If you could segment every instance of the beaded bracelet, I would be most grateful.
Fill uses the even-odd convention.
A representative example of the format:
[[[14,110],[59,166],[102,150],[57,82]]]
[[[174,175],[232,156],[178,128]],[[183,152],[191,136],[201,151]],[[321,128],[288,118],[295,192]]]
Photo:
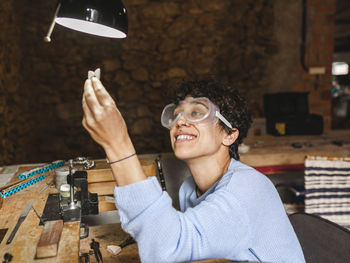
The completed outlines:
[[[118,160],[110,162],[107,158],[106,161],[108,165],[109,165],[120,162],[129,158],[134,157],[132,156],[136,155],[136,153],[134,153],[130,155]]]

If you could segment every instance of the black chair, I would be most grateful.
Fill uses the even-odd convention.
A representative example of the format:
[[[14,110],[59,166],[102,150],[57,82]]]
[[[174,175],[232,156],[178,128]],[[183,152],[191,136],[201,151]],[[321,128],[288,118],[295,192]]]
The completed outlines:
[[[181,185],[186,178],[191,175],[191,173],[187,165],[184,161],[180,160],[175,157],[174,153],[162,153],[159,157],[160,162],[158,167],[157,175],[160,180],[164,179],[163,189],[165,188],[171,198],[172,198],[174,207],[178,210],[180,206],[179,203],[178,192]],[[161,170],[163,178],[160,178],[160,170]]]
[[[289,218],[298,238],[304,253],[304,256],[307,263],[341,263],[350,262],[350,231],[330,221],[315,215],[303,213],[297,213],[289,215]]]

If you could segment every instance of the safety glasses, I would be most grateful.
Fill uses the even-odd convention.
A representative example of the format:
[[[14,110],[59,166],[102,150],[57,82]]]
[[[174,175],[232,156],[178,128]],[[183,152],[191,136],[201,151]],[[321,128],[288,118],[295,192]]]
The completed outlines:
[[[163,110],[161,117],[161,122],[164,127],[171,129],[182,115],[188,122],[193,123],[216,123],[219,118],[228,128],[232,129],[232,125],[220,114],[219,108],[208,99],[209,98],[204,97],[194,98],[190,97],[181,101],[177,104],[172,103],[166,106]]]

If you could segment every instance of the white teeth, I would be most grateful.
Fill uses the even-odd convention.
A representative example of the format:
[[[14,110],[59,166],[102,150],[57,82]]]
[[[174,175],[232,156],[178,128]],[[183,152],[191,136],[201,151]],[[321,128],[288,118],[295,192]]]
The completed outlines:
[[[176,139],[177,141],[182,140],[190,140],[194,138],[194,136],[186,135],[179,135]]]

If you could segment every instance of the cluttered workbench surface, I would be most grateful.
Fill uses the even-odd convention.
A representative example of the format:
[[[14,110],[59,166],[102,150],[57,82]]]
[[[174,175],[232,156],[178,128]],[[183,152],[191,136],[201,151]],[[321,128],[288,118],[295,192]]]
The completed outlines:
[[[7,244],[9,238],[11,233],[14,229],[23,211],[29,202],[33,201],[32,205],[38,213],[42,213],[48,194],[49,193],[58,192],[52,184],[53,178],[52,172],[44,178],[44,179],[21,190],[3,199],[2,206],[0,210],[1,217],[0,222],[0,229],[2,230],[0,250],[1,261],[7,252],[13,257],[11,262],[73,262],[79,262],[79,237],[80,227],[78,222],[65,223],[62,230],[60,241],[58,249],[57,257],[39,259],[35,259],[37,245],[40,237],[43,230],[43,226],[39,226],[40,221],[33,209],[30,209],[27,216],[19,227],[11,243]],[[24,166],[19,168],[16,176],[20,173],[34,167]],[[15,176],[11,181],[17,181]]]
[[[68,170],[67,162],[58,160],[51,163],[27,165],[19,165],[2,168],[0,175],[2,182],[10,173],[14,173],[0,189],[0,258],[6,262],[87,262],[78,257],[90,258],[90,262],[98,262],[95,255],[101,254],[104,262],[140,262],[136,244],[132,244],[126,248],[117,256],[107,252],[107,245],[119,245],[129,237],[121,228],[118,215],[111,195],[115,185],[111,171],[104,161],[94,162],[94,169],[88,170],[80,166],[74,166],[74,171],[69,167],[69,172],[74,175],[75,201],[81,208],[64,210],[64,206],[66,198],[58,186],[60,174]],[[97,217],[107,211],[113,211],[112,220],[108,224],[88,226],[88,233],[85,227],[90,212]],[[149,176],[155,175],[155,165],[153,160],[142,158],[141,163],[145,173]],[[98,210],[95,209],[94,200],[88,200],[91,196],[90,191],[99,195]],[[86,173],[86,178],[82,177],[79,172]],[[91,184],[85,184],[88,180],[91,180]],[[77,193],[82,195],[77,199]],[[58,199],[51,199],[58,196]],[[78,211],[76,214],[71,211]]]
[[[127,245],[118,255],[114,255],[108,246],[118,246],[128,239],[128,234],[123,231],[118,220],[101,224],[93,224],[89,226],[89,234],[87,238],[79,239],[82,231],[80,219],[62,223],[58,220],[56,225],[45,224],[45,228],[40,224],[49,196],[59,194],[55,180],[55,169],[45,171],[45,177],[38,174],[26,174],[25,172],[41,166],[42,164],[18,165],[0,168],[0,190],[3,198],[0,198],[0,261],[4,260],[4,256],[12,257],[10,262],[83,262],[79,258],[79,254],[89,254],[90,262],[98,262],[92,252],[92,240],[98,245],[104,262],[140,262],[136,244]],[[245,141],[246,149],[241,155],[242,162],[257,168],[302,165],[306,155],[314,155],[350,157],[350,133],[347,129],[339,131],[330,131],[318,136],[283,136],[279,137],[267,135],[248,137]],[[103,163],[97,162],[95,168],[87,172],[88,186],[89,192],[98,193],[99,216],[105,213],[114,212],[116,213],[113,196],[114,181],[110,168]],[[145,158],[141,163],[145,173],[149,176],[156,175],[154,160]],[[7,244],[11,234],[22,217],[23,221],[11,241]],[[15,174],[8,181],[4,181],[10,173]],[[222,262],[222,260],[212,260],[204,262]],[[28,206],[26,218],[22,216]],[[25,174],[21,178],[17,177],[21,174]],[[22,182],[19,186],[18,182]]]
[[[61,262],[67,262],[71,263],[78,262],[103,262],[121,262],[140,263],[136,242],[130,242],[130,236],[122,230],[113,197],[109,196],[113,192],[114,184],[111,170],[102,162],[97,162],[94,168],[87,171],[87,177],[89,181],[88,188],[89,192],[97,192],[99,201],[99,214],[85,216],[84,219],[73,217],[71,221],[56,220],[46,221],[44,216],[50,196],[55,196],[62,193],[57,189],[58,175],[57,171],[67,166],[60,167],[50,170],[42,167],[57,165],[57,161],[52,163],[27,165],[18,165],[13,176],[5,186],[0,187],[1,196],[0,201],[0,260],[6,262]],[[155,162],[150,158],[140,159],[145,175],[152,176],[156,174]],[[89,221],[88,233],[87,237],[81,238],[82,233],[86,231],[82,225]],[[0,175],[4,177],[14,167],[7,167]],[[226,262],[225,259],[216,259],[202,262]],[[82,189],[78,193],[83,191],[84,186],[80,186]],[[57,204],[50,203],[54,208]],[[103,217],[108,218],[107,222]],[[67,216],[63,214],[63,219]],[[122,244],[126,244],[125,248]]]

